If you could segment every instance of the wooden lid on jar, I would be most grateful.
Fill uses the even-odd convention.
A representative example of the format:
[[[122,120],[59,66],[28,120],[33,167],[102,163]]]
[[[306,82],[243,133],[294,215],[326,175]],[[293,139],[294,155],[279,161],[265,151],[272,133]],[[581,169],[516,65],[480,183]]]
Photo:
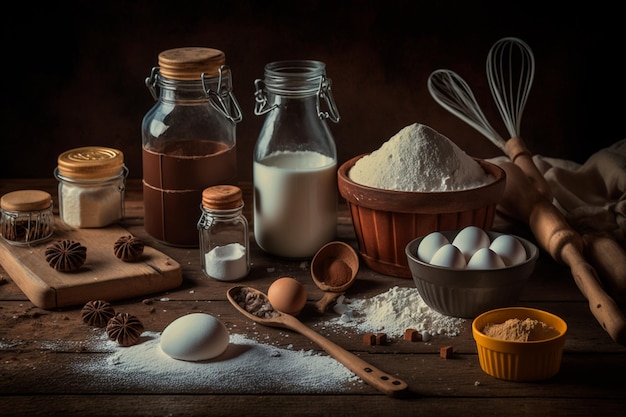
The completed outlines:
[[[211,210],[227,210],[239,208],[243,205],[242,192],[239,187],[230,185],[218,185],[204,189],[202,193],[202,204],[204,208]]]
[[[0,206],[3,210],[19,212],[28,212],[44,210],[52,206],[52,198],[50,194],[44,191],[36,190],[20,190],[18,191],[10,192],[4,195],[0,199]]]
[[[116,149],[97,146],[88,146],[69,150],[58,156],[58,172],[65,177],[72,179],[85,180],[104,179],[118,176],[123,169],[124,157],[122,152]]]
[[[167,78],[178,80],[200,80],[203,73],[211,77],[219,75],[219,68],[225,64],[225,56],[224,52],[212,48],[196,47],[183,47],[163,51],[159,54],[158,59],[160,74]]]

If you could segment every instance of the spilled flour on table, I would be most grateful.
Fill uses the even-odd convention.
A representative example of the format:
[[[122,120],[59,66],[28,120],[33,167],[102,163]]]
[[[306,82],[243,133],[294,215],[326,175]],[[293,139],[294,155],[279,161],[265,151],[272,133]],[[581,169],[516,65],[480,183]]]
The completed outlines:
[[[337,392],[348,388],[349,384],[361,383],[360,379],[332,357],[313,351],[283,349],[257,342],[238,334],[230,334],[230,345],[221,356],[208,361],[190,362],[173,359],[162,352],[159,345],[160,333],[145,331],[137,345],[126,347],[120,347],[104,335],[98,341],[101,345],[99,351],[105,351],[105,355],[98,354],[75,365],[77,371],[89,374],[92,381],[104,388],[109,387],[122,388],[126,386],[159,392],[163,388],[193,392],[228,393],[234,391],[259,394],[268,392],[291,393],[312,393]]]
[[[463,330],[465,319],[446,316],[434,310],[425,303],[416,288],[394,286],[384,293],[368,299],[354,299],[346,298],[338,301],[334,308],[339,316],[317,325],[318,327],[339,326],[350,328],[362,333],[373,332],[382,332],[391,337],[402,337],[406,329],[412,328],[419,332],[434,335],[457,336]]]

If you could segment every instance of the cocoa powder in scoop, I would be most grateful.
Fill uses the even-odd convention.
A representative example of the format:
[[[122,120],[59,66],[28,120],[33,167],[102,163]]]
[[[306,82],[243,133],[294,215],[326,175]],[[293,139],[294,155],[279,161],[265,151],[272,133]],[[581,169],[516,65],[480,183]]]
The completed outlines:
[[[333,287],[337,287],[347,283],[351,278],[352,274],[352,270],[345,262],[340,259],[335,258],[328,261],[327,267],[325,268],[328,272],[326,277],[324,277],[324,283],[329,286]]]

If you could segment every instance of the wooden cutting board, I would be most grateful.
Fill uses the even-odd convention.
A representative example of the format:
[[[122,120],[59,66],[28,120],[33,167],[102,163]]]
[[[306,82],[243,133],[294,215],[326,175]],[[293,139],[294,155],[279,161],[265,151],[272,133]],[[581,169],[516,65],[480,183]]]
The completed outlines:
[[[110,301],[141,296],[171,289],[182,284],[182,270],[180,264],[168,256],[149,246],[145,246],[143,256],[138,262],[123,262],[114,255],[113,246],[118,237],[131,234],[119,225],[98,229],[74,229],[61,222],[56,218],[55,231],[51,240],[32,246],[22,246],[12,245],[0,237],[0,263],[12,279],[35,306],[46,309],[82,305],[91,300],[100,299]],[[85,264],[77,271],[66,273],[58,272],[48,265],[45,259],[45,249],[55,241],[65,239],[77,241],[87,248],[87,256]]]

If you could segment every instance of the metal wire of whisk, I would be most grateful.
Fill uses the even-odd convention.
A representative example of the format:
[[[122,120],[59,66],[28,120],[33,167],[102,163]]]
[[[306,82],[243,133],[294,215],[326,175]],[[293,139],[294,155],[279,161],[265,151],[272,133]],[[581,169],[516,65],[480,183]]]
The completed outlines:
[[[481,109],[471,89],[462,77],[452,70],[444,69],[439,69],[432,72],[429,77],[427,83],[428,90],[433,98],[444,108],[471,126],[483,135],[501,150],[505,151],[505,141],[491,125],[488,121]]]
[[[552,193],[549,185],[534,163],[532,155],[519,135],[521,117],[534,77],[534,60],[530,48],[522,41],[516,38],[503,38],[494,44],[488,55],[487,62],[488,81],[499,111],[510,135],[510,139],[504,140],[490,124],[484,115],[472,91],[466,82],[454,71],[443,69],[433,71],[428,78],[427,85],[431,96],[443,107],[476,129],[507,155],[514,163],[520,167],[543,196],[552,202]]]
[[[519,38],[507,37],[499,40],[493,45],[487,56],[486,69],[489,86],[510,137],[519,137],[521,133],[521,119],[534,78],[535,68],[535,62],[533,54],[529,46]]]
[[[489,87],[510,136],[505,145],[505,152],[513,162],[521,168],[537,189],[548,201],[552,201],[553,196],[549,185],[533,161],[532,156],[521,136],[521,119],[534,78],[535,68],[535,62],[533,54],[529,46],[523,40],[513,37],[506,37],[496,41],[489,51],[486,62],[486,70]]]

